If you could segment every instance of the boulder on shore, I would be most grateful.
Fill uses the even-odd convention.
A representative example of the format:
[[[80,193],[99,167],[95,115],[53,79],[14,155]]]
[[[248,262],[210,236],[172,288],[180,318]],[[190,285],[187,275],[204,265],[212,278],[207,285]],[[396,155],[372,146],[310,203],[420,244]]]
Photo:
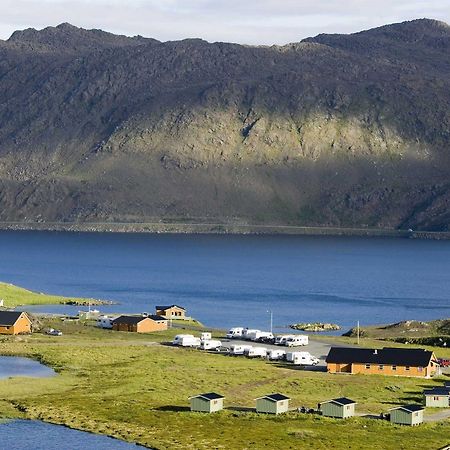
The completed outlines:
[[[314,332],[318,332],[329,331],[340,330],[340,326],[336,324],[328,323],[323,323],[317,322],[315,323],[302,323],[292,324],[288,326],[291,328],[297,330],[307,331]]]

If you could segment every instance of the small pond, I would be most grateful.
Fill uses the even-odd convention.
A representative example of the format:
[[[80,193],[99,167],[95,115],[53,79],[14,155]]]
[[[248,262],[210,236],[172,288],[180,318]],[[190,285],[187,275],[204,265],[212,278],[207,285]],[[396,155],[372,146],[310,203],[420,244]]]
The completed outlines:
[[[44,422],[31,420],[14,420],[12,421],[0,422],[0,438],[1,448],[12,450],[21,450],[25,449],[40,450],[136,450],[146,448],[135,444],[128,443],[109,437],[81,431],[73,430],[63,426],[50,424]]]
[[[37,378],[50,377],[55,374],[54,370],[37,361],[29,358],[12,356],[0,356],[0,379],[11,377],[33,377]]]

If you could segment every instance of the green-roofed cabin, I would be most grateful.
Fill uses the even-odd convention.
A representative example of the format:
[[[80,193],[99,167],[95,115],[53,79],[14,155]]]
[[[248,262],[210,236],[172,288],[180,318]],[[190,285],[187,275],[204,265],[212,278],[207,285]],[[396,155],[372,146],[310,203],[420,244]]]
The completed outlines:
[[[404,405],[390,410],[390,422],[396,424],[412,426],[417,426],[423,422],[423,415],[424,407],[419,405]]]
[[[427,407],[450,408],[450,387],[446,388],[436,388],[428,390],[425,390],[423,394],[424,394],[425,406]]]
[[[338,398],[323,402],[319,404],[322,415],[326,417],[341,418],[345,419],[351,417],[355,415],[355,408],[356,402],[347,398],[343,397],[344,398]]]
[[[212,392],[210,393],[200,394],[189,398],[191,405],[191,411],[200,412],[211,413],[219,411],[223,409],[223,402],[224,398],[222,395]]]
[[[275,393],[261,397],[256,399],[256,412],[259,413],[278,414],[287,412],[289,408],[289,402],[290,398],[278,393]]]

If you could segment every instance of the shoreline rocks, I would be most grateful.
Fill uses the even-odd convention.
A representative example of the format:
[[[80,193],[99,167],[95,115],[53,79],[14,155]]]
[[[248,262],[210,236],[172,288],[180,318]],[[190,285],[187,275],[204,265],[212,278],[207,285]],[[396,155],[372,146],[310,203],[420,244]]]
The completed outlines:
[[[314,322],[316,323],[302,323],[292,324],[288,326],[292,329],[304,331],[315,332],[334,331],[339,330],[342,328],[340,326],[336,324],[328,323]]]

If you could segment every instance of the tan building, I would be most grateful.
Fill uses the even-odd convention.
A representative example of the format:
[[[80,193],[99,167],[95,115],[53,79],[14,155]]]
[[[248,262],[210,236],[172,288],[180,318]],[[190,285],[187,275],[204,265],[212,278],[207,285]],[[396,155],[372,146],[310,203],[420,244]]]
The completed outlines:
[[[180,319],[184,320],[186,317],[186,312],[185,308],[182,307],[177,305],[169,305],[167,306],[156,306],[156,315],[162,316],[166,318],[167,319]]]
[[[0,334],[13,335],[21,334],[26,333],[31,333],[32,329],[32,325],[31,321],[29,317],[26,312],[12,311],[2,311],[0,314]]]
[[[112,329],[116,331],[122,331],[144,333],[167,330],[168,326],[167,324],[167,320],[163,317],[155,315],[145,316],[129,316],[123,315],[112,321]]]
[[[366,349],[360,348],[332,347],[326,359],[328,373],[335,373],[366,374],[374,374],[394,376],[403,376],[429,378],[436,374],[439,369],[439,365],[433,352],[418,348],[413,349],[399,348]]]

